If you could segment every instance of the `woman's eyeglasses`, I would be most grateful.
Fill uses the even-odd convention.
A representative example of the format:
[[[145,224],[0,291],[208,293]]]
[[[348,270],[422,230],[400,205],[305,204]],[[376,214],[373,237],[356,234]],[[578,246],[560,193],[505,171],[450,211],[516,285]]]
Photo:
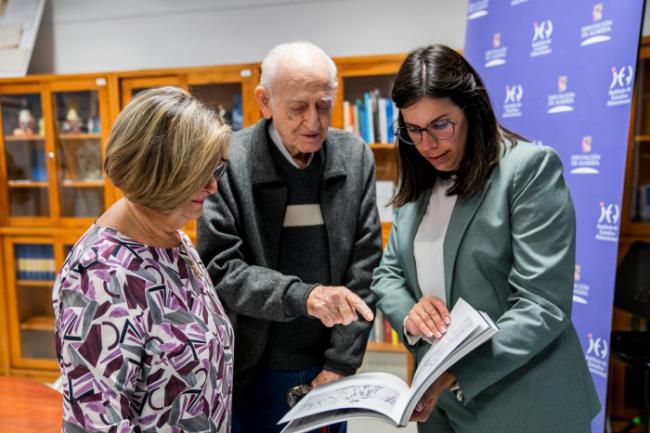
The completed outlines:
[[[400,126],[396,128],[396,134],[404,143],[412,145],[418,145],[422,142],[423,136],[423,132],[425,132],[432,138],[436,140],[447,140],[453,137],[457,121],[445,119],[431,121],[424,129],[414,125]]]
[[[223,159],[220,163],[219,163],[215,169],[212,174],[214,178],[214,179],[218,181],[223,175],[226,171],[228,166],[228,160]]]
[[[228,160],[223,159],[217,166],[213,171],[210,178],[209,178],[205,184],[207,188],[212,182],[213,177],[215,179],[214,180],[218,182],[222,176],[223,176],[227,169],[228,165]]]

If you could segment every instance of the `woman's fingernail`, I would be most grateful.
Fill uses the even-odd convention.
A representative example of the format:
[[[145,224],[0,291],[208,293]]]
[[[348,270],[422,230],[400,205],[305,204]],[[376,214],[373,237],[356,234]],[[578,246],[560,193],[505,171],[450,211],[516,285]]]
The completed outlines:
[[[444,318],[444,320],[446,324],[450,324],[451,321],[450,316],[449,318],[448,316]]]
[[[442,336],[443,335],[439,332],[436,332],[435,334],[436,338],[440,339]]]
[[[447,328],[443,326],[440,328],[440,332],[442,333],[446,333],[447,329]]]

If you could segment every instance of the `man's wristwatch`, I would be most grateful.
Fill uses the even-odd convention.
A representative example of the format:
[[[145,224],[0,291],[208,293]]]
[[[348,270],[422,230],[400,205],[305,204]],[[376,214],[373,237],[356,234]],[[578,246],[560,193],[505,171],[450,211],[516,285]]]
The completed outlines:
[[[449,390],[454,393],[458,401],[461,402],[463,401],[463,394],[457,381],[455,381],[450,385]]]

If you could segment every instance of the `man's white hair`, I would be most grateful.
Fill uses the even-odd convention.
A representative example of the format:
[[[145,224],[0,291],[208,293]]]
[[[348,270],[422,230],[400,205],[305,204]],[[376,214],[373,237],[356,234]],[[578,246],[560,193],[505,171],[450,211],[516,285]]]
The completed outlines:
[[[330,85],[333,91],[337,88],[337,69],[333,60],[319,47],[307,41],[295,41],[297,42],[283,43],[278,45],[271,49],[262,62],[262,67],[260,84],[272,93],[272,89],[278,77],[278,71],[283,61],[301,61],[309,65],[314,57],[322,57],[327,63]]]

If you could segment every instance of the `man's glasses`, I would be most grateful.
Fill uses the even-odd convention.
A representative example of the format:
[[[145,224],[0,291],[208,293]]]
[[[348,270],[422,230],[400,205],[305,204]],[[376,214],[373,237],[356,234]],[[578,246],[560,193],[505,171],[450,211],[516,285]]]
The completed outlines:
[[[418,145],[422,142],[423,136],[423,132],[425,132],[432,138],[436,140],[447,140],[453,137],[457,121],[454,121],[446,119],[442,119],[433,121],[423,128],[413,125],[401,126],[396,129],[397,136],[404,142],[411,145]]]

